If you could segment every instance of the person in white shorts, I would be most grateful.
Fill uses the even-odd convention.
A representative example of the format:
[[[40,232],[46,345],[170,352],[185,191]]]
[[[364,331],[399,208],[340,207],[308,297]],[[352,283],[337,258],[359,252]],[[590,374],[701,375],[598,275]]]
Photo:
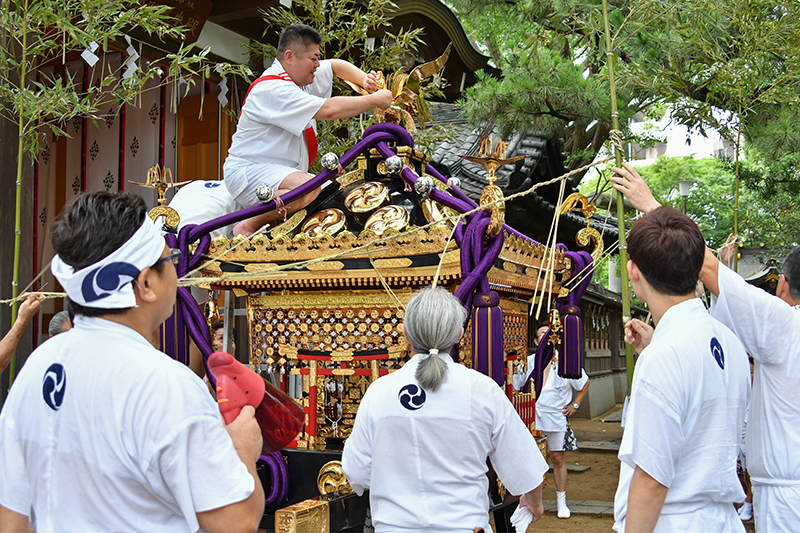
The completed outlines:
[[[241,207],[248,207],[259,204],[258,186],[267,184],[278,197],[311,179],[308,171],[316,156],[316,119],[331,120],[356,116],[376,107],[384,109],[391,105],[392,93],[387,89],[377,90],[375,72],[366,73],[350,63],[341,59],[322,60],[319,46],[323,39],[311,26],[296,24],[283,29],[279,41],[276,60],[248,89],[230,149],[223,168],[225,181],[229,191]],[[251,235],[265,224],[308,205],[320,192],[316,189],[285,206],[285,212],[276,210],[241,222],[233,229],[235,234]],[[334,76],[359,85],[372,94],[354,96],[331,96]]]
[[[656,326],[654,331],[640,322],[627,323],[625,340],[640,353],[634,374],[623,439],[620,448],[620,479],[615,498],[615,531],[627,533],[693,531],[724,533],[745,531],[733,504],[744,502],[744,494],[736,473],[736,461],[750,389],[748,359],[743,347],[731,330],[710,316],[695,290],[705,251],[705,242],[695,223],[684,214],[670,207],[658,207],[637,220],[629,232],[627,270],[636,295],[649,306]]]
[[[558,376],[557,354],[543,372],[543,384],[540,395],[536,402],[535,417],[536,429],[541,430],[547,439],[549,455],[553,463],[553,475],[556,489],[557,501],[557,516],[564,519],[569,518],[571,514],[566,502],[567,471],[565,457],[564,445],[567,428],[567,418],[576,412],[588,391],[589,385],[589,378],[585,371],[581,368],[581,379],[568,379]],[[573,390],[578,391],[573,400]]]
[[[707,247],[700,279],[712,294],[711,315],[732,329],[754,360],[753,391],[749,414],[746,448],[747,469],[750,476],[756,532],[792,533],[798,530],[800,519],[800,455],[796,451],[800,445],[800,246],[796,246],[786,257],[774,296],[745,282],[743,278],[720,262]],[[645,182],[632,166],[626,164],[624,169],[614,169],[620,176],[612,177],[614,188],[623,193],[638,210],[648,212],[659,206]],[[720,259],[735,252],[732,243],[723,249]]]
[[[564,453],[564,446],[567,427],[567,418],[576,412],[588,391],[589,379],[583,368],[581,379],[565,379],[557,376],[557,354],[543,372],[543,386],[539,397],[536,402],[536,429],[540,430],[547,439],[549,455],[553,463],[553,470],[557,499],[557,514],[559,518],[569,518],[571,513],[566,503],[566,491],[567,471]],[[529,355],[526,365],[520,365],[512,378],[513,386],[517,391],[523,388],[534,368],[536,353]],[[534,343],[537,348],[549,327],[544,325],[537,328],[537,336]],[[573,400],[572,394],[573,389],[579,391]]]

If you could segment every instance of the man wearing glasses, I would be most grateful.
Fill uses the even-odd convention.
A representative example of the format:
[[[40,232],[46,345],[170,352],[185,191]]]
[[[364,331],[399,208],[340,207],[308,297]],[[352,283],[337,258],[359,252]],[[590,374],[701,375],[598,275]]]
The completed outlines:
[[[193,531],[256,531],[263,512],[264,494],[254,466],[263,445],[253,409],[245,407],[238,418],[227,427],[222,424],[217,406],[204,385],[188,368],[153,348],[148,342],[154,329],[172,314],[178,280],[173,262],[179,254],[170,250],[146,213],[146,206],[139,196],[101,192],[83,195],[65,209],[53,227],[53,272],[69,296],[68,304],[76,318],[73,330],[50,340],[32,353],[12,387],[0,419],[0,531]]]

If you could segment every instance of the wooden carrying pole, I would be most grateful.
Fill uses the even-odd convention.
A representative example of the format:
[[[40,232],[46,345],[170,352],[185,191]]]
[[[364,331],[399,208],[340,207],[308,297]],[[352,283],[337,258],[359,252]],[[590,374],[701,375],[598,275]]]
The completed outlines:
[[[626,232],[624,218],[624,199],[622,193],[616,191],[619,240],[619,263],[621,275],[621,288],[623,319],[622,328],[631,318],[631,301],[630,288],[626,265],[628,260],[627,255]],[[607,0],[602,1],[607,61],[609,76],[612,116],[612,130],[619,132],[620,128],[616,94],[614,69],[615,57],[611,36]],[[633,374],[633,348],[625,342],[628,395],[631,390]],[[622,155],[621,148],[617,143],[613,143],[614,147],[616,167],[622,167]]]

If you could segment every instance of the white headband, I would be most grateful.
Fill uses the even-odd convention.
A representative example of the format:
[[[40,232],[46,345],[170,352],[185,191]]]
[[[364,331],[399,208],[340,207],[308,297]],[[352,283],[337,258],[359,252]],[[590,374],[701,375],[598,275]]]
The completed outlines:
[[[52,258],[51,271],[72,301],[85,307],[112,309],[122,309],[136,306],[135,296],[131,283],[144,268],[151,266],[161,257],[165,244],[165,240],[149,217],[146,216],[142,225],[120,248],[93,264],[76,271],[56,255]]]

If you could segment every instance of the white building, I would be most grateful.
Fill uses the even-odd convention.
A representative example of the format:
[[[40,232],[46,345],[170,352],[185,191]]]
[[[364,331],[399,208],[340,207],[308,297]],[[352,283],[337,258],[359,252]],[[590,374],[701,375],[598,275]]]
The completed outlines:
[[[687,128],[673,121],[671,114],[667,112],[659,121],[648,120],[642,112],[635,115],[630,127],[633,133],[640,134],[644,133],[661,140],[650,147],[643,147],[636,143],[629,143],[628,160],[637,160],[637,166],[651,164],[660,156],[676,157],[691,156],[697,159],[712,157],[721,157],[733,159],[735,155],[735,144],[725,139],[716,131],[708,130],[704,136],[696,132],[689,132]]]

